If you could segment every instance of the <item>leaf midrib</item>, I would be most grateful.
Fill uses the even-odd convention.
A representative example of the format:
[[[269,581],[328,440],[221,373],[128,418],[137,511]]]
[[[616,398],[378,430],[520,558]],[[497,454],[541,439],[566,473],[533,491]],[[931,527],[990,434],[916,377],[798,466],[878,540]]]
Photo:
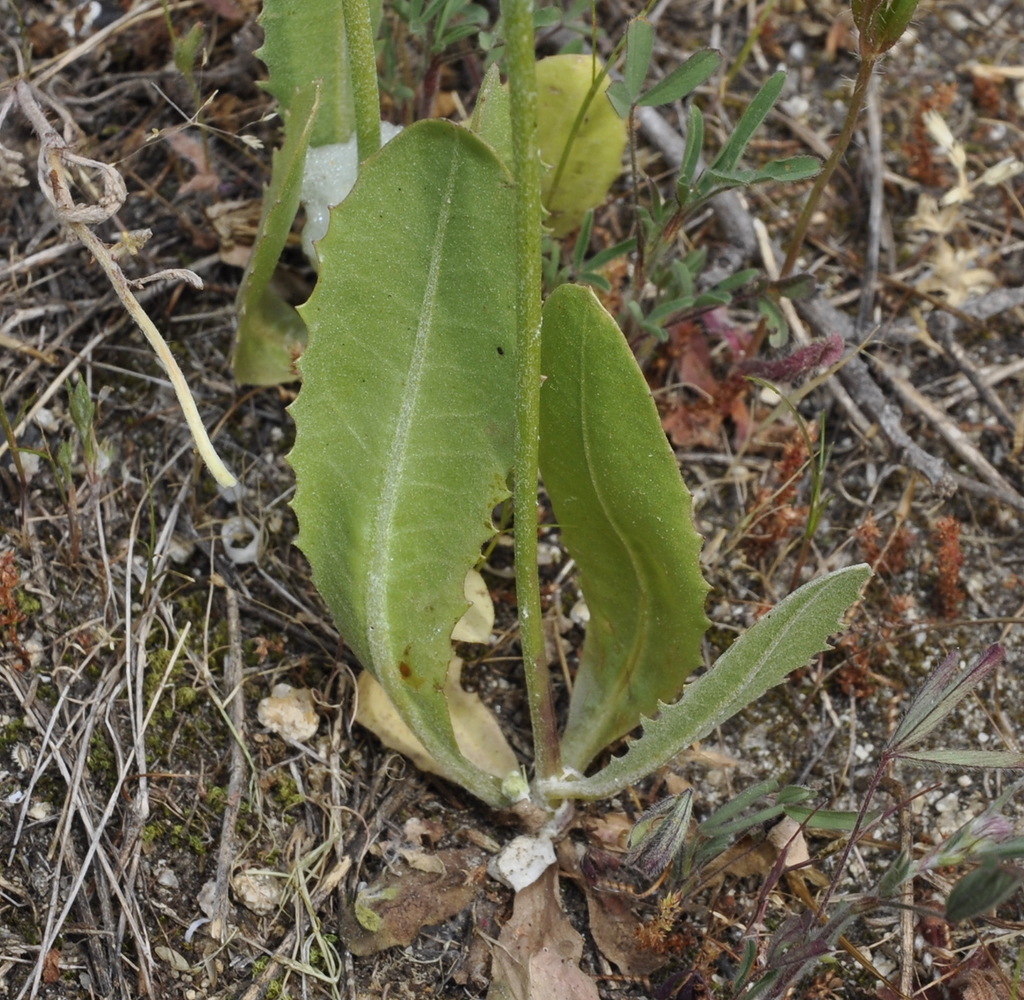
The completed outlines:
[[[390,567],[397,538],[395,527],[400,512],[407,467],[411,459],[410,444],[414,421],[432,353],[429,349],[443,257],[443,245],[451,222],[455,183],[462,157],[459,144],[452,144],[453,151],[424,288],[406,389],[388,450],[381,498],[371,525],[370,540],[371,565],[367,582],[367,617],[371,658],[379,671],[392,656],[388,583],[395,578]]]

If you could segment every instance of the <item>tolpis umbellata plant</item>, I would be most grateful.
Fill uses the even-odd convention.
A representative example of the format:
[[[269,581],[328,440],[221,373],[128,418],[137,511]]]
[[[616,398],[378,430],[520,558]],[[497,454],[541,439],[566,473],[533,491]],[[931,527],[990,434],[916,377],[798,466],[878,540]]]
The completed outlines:
[[[650,93],[641,85],[647,57],[632,54],[626,84],[607,93],[610,81],[597,60],[578,55],[566,58],[567,86],[549,87],[560,66],[543,65],[539,89],[530,4],[509,0],[503,7],[505,85],[490,71],[469,124],[420,120],[381,145],[372,11],[364,0],[322,3],[268,0],[263,17],[268,87],[280,102],[285,131],[265,203],[263,232],[240,294],[239,368],[262,354],[252,346],[273,327],[291,330],[266,380],[281,376],[309,338],[297,366],[303,384],[294,407],[299,545],[346,641],[409,733],[415,759],[493,806],[550,818],[568,801],[611,796],[658,768],[824,650],[870,574],[865,565],[842,568],[799,589],[742,634],[708,670],[682,688],[702,665],[706,590],[689,496],[640,371],[615,320],[585,286],[560,285],[542,302],[541,239],[546,217],[563,232],[607,193],[626,143],[625,118],[638,103],[678,99],[705,81],[717,66],[717,54],[701,52]],[[468,607],[467,582],[493,534],[495,508],[510,504],[514,513],[515,567],[523,666],[534,741],[534,761],[518,761],[485,708],[461,691],[451,638]],[[541,479],[580,579],[591,618],[566,717],[557,719],[542,635],[537,556],[538,490]],[[329,228],[309,242],[319,277],[312,298],[294,314],[272,289],[272,270],[302,198],[310,218],[329,212]],[[775,98],[763,96],[706,188],[763,179],[736,167],[744,146]],[[332,171],[331,159],[346,160],[332,195],[303,173]],[[593,769],[601,753],[641,725],[624,753]],[[543,103],[547,90],[572,92],[574,106],[553,110]],[[692,154],[690,186],[701,185]]]

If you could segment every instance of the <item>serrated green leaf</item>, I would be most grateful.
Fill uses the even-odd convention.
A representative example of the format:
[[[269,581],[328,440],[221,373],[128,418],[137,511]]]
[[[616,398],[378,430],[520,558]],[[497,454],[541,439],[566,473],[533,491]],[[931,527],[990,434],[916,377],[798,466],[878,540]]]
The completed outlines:
[[[653,107],[670,103],[682,99],[704,83],[718,68],[721,62],[721,53],[711,49],[703,49],[695,52],[680,66],[674,70],[642,96],[637,103],[641,106]]]
[[[352,194],[333,211],[329,233],[319,245],[322,267],[315,293],[301,312],[310,330],[310,345],[301,361],[303,387],[292,409],[298,433],[291,459],[298,475],[294,507],[301,523],[298,543],[310,560],[316,585],[330,607],[346,642],[386,691],[402,717],[450,778],[493,806],[503,803],[499,781],[468,762],[458,751],[444,695],[452,628],[466,609],[463,582],[492,531],[491,510],[508,496],[507,477],[511,466],[515,356],[513,276],[505,258],[512,239],[513,192],[508,174],[491,149],[469,131],[442,120],[417,122],[366,162]]]
[[[987,913],[1012,896],[1024,883],[1024,871],[1010,865],[985,864],[969,873],[959,880],[950,892],[946,904],[946,919],[951,923],[973,919]]]
[[[641,715],[655,711],[659,701],[676,697],[686,677],[701,664],[701,640],[708,623],[702,608],[708,588],[699,570],[700,537],[693,526],[690,500],[641,372],[619,328],[589,289],[563,284],[546,301],[543,318],[540,467],[566,547],[579,566],[590,618],[580,666],[576,676],[562,746],[563,762],[582,771],[599,751],[638,724]]]
[[[354,126],[354,115],[346,53],[345,29],[341,3],[336,0],[265,0],[259,21],[264,30],[265,42],[256,54],[268,67],[268,79],[264,86],[278,101],[286,124],[297,96],[316,81],[320,82],[321,99],[311,139],[311,145],[318,146],[344,142],[351,137]]]
[[[631,743],[625,755],[613,758],[607,766],[593,776],[577,780],[556,780],[543,783],[547,795],[583,799],[605,798],[615,794],[657,769],[686,747],[703,738],[828,646],[827,637],[840,630],[842,617],[857,599],[872,570],[862,564],[839,570],[802,586],[740,636],[707,673],[687,687],[678,703],[662,706],[659,717],[643,721],[643,735]]]
[[[232,368],[236,380],[243,384],[266,385],[285,383],[295,379],[294,361],[305,347],[306,331],[299,314],[271,288],[271,282],[299,206],[303,168],[319,105],[319,89],[311,83],[295,95],[290,116],[285,124],[283,145],[273,153],[270,183],[265,191],[257,237],[236,298],[238,325]]]

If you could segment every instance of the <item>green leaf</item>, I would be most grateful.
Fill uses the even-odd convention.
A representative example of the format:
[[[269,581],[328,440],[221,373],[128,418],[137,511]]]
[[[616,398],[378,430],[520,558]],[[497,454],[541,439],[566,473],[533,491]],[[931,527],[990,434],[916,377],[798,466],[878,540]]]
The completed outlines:
[[[256,54],[268,66],[268,79],[264,86],[279,102],[283,120],[287,123],[299,94],[316,81],[320,82],[321,100],[310,142],[313,147],[344,142],[351,137],[354,126],[354,115],[346,55],[346,37],[341,3],[336,0],[266,0],[259,21],[264,30],[265,42]]]
[[[271,282],[299,206],[303,168],[319,105],[318,88],[311,84],[295,95],[291,114],[286,122],[284,142],[273,154],[271,180],[264,196],[258,234],[237,295],[238,328],[232,367],[236,380],[243,384],[266,385],[285,383],[295,379],[294,361],[306,345],[306,330],[298,313],[271,288]]]
[[[611,83],[606,92],[606,96],[619,117],[624,119],[629,116],[633,103],[627,88],[625,84],[621,81],[615,81]]]
[[[293,409],[298,437],[290,458],[298,476],[294,506],[300,521],[299,544],[311,562],[314,580],[352,651],[381,684],[407,724],[451,779],[493,806],[504,802],[497,780],[469,762],[458,751],[444,694],[453,626],[467,608],[463,580],[492,532],[491,511],[508,496],[507,477],[511,466],[515,359],[513,274],[507,263],[514,195],[508,174],[491,149],[467,130],[442,120],[415,123],[366,162],[352,194],[332,212],[330,231],[319,245],[322,267],[315,293],[301,311],[310,331],[310,345],[300,364],[304,384]]]
[[[816,156],[795,156],[788,158],[770,162],[762,166],[757,172],[755,182],[769,181],[788,182],[802,181],[816,176],[821,172],[822,166],[821,161]]]
[[[473,114],[470,120],[470,128],[492,147],[502,161],[507,165],[512,162],[512,150],[509,93],[507,87],[502,85],[498,68],[495,64],[486,73],[479,92]]]
[[[778,98],[785,83],[786,74],[781,71],[769,78],[745,110],[727,142],[711,166],[711,170],[727,173],[735,169],[754,133],[760,126]]]
[[[946,904],[946,918],[951,924],[976,918],[992,910],[1009,898],[1024,884],[1024,871],[1010,865],[985,864],[969,873],[959,880],[950,892]]]
[[[709,837],[716,837],[720,835],[723,828],[744,810],[768,795],[776,792],[779,787],[778,781],[772,777],[748,787],[733,795],[709,817],[700,824],[701,833]]]
[[[769,331],[769,342],[771,346],[776,348],[784,346],[788,342],[789,328],[785,315],[777,303],[771,297],[763,296],[757,300],[757,310],[765,322]]]
[[[625,64],[623,71],[623,81],[629,103],[635,103],[640,94],[647,75],[654,45],[654,30],[650,22],[643,18],[636,18],[630,22],[627,31]]]
[[[919,0],[852,0],[851,6],[854,22],[863,37],[863,41],[870,52],[877,56],[885,52],[895,44],[904,33],[917,8]]]
[[[703,146],[704,128],[703,116],[695,104],[691,104],[689,110],[689,122],[686,134],[684,151],[677,183],[677,199],[682,207],[687,206],[694,181]]]
[[[996,643],[987,649],[980,659],[968,670],[960,672],[958,654],[954,650],[929,675],[925,682],[913,697],[905,715],[900,721],[886,745],[885,754],[903,756],[906,748],[919,742],[932,732],[953,710],[965,698],[978,688],[1005,659],[1005,650]]]
[[[703,49],[695,52],[681,65],[643,95],[637,103],[641,106],[659,106],[682,99],[704,83],[718,68],[721,62],[721,53],[711,49]]]
[[[204,38],[205,28],[201,22],[195,22],[191,27],[186,35],[177,39],[174,44],[173,51],[173,58],[175,66],[186,79],[192,80],[196,67],[197,58]]]
[[[543,163],[551,167],[542,176],[542,199],[549,214],[546,223],[556,237],[565,236],[578,226],[587,210],[600,204],[622,169],[622,157],[626,144],[626,127],[604,95],[610,82],[605,78],[587,109],[580,128],[575,135],[558,186],[554,186],[555,170],[569,142],[574,123],[601,65],[590,55],[556,55],[537,62],[538,127],[537,137]]]
[[[298,377],[295,363],[304,350],[307,342],[306,328],[296,308],[290,304],[273,288],[266,289],[262,297],[257,299],[246,293],[244,283],[238,297],[239,319],[236,344],[232,360],[233,375],[239,384],[263,386],[278,385],[296,381]]]
[[[631,238],[600,251],[585,262],[587,269],[598,270],[615,259],[633,252],[636,247],[636,238]]]
[[[545,783],[544,791],[552,797],[595,799],[612,796],[658,768],[684,749],[704,737],[785,678],[792,671],[807,664],[812,657],[828,648],[827,637],[840,630],[842,617],[858,597],[872,570],[862,564],[839,570],[802,586],[740,636],[707,673],[688,686],[677,704],[662,706],[659,717],[645,720],[643,736],[631,743],[625,755],[615,758],[596,775],[578,780],[556,780]]]
[[[907,751],[898,753],[901,759],[936,764],[946,767],[979,768],[1024,768],[1024,753],[1013,751],[959,750],[936,750]]]
[[[759,278],[761,272],[756,269],[744,269],[731,275],[715,285],[714,291],[718,293],[723,293],[730,292],[754,281]]]
[[[573,251],[573,266],[578,271],[583,269],[587,251],[589,247],[593,226],[594,214],[592,210],[588,210],[585,214],[575,240]]]
[[[787,816],[810,829],[845,832],[849,833],[855,828],[860,814],[855,811],[828,810],[805,806],[787,804],[784,810]],[[876,811],[865,817],[865,825],[870,825],[878,819],[881,813]]]
[[[591,618],[562,741],[563,762],[582,771],[599,751],[637,725],[642,715],[655,711],[659,701],[676,697],[685,678],[701,664],[701,640],[708,623],[702,606],[708,589],[698,568],[701,539],[692,524],[691,502],[641,372],[620,330],[589,289],[563,284],[545,303],[542,333],[541,471],[567,549],[578,565]]]
[[[808,273],[799,273],[775,281],[771,283],[773,289],[781,297],[797,301],[807,298],[815,291],[816,285],[815,277]]]

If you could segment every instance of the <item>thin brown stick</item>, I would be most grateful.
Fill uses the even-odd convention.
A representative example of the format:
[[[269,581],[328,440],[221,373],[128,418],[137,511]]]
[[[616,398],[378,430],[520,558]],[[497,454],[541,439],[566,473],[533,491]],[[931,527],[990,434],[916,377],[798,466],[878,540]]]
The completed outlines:
[[[939,433],[953,449],[997,494],[1002,502],[1024,512],[1024,499],[984,457],[950,417],[891,367],[877,358],[872,358],[872,362],[896,391],[904,403],[915,408]]]

